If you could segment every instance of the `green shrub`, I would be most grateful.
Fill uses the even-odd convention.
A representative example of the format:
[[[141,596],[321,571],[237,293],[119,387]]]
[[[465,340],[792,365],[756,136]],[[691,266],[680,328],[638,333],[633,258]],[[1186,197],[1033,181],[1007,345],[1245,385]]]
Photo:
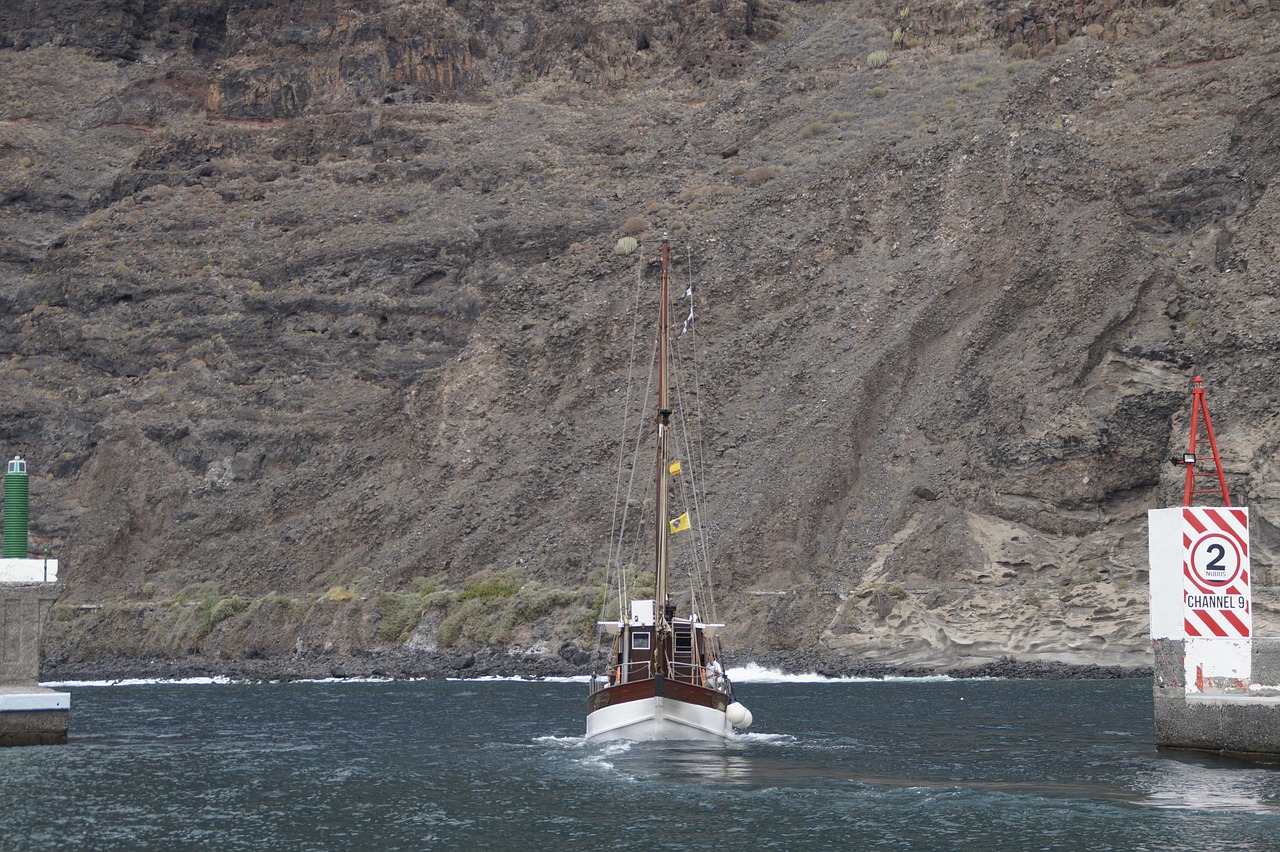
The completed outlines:
[[[385,641],[406,641],[421,620],[429,606],[427,595],[411,594],[383,593],[375,602],[375,610],[380,618],[377,630],[377,637]]]
[[[457,599],[460,603],[473,600],[489,600],[514,595],[520,590],[520,586],[497,580],[489,580],[470,587],[459,594]]]
[[[587,639],[593,635],[596,610],[591,610],[590,605],[601,593],[600,587],[590,586],[575,590],[548,587],[536,580],[517,587],[491,578],[475,585],[443,604],[448,612],[436,631],[436,642],[442,647],[451,647],[464,638],[475,645],[484,646],[502,645],[510,642],[513,628],[517,625],[532,623],[556,610],[569,609],[567,616],[575,631],[581,630]],[[441,592],[423,600],[424,606],[441,605]],[[394,616],[393,604],[389,602],[385,605]]]
[[[522,621],[532,622],[556,609],[567,606],[577,601],[579,595],[567,590],[547,587],[540,582],[531,582],[518,591],[514,604],[515,615]]]
[[[494,629],[501,609],[492,607],[487,599],[473,597],[463,601],[460,595],[457,607],[453,608],[440,625],[437,631],[437,642],[442,647],[452,647],[465,632],[467,637],[480,644],[491,644],[490,639],[500,632]]]
[[[177,592],[174,597],[174,603],[185,603],[193,601],[198,598],[205,598],[216,593],[214,584],[206,582],[188,585],[184,587]]]
[[[247,606],[246,602],[237,595],[225,596],[215,594],[209,596],[201,603],[199,608],[202,614],[200,623],[197,629],[197,637],[202,638],[208,635],[217,624],[245,610]]]
[[[335,602],[347,602],[355,600],[359,597],[349,586],[341,585],[335,585],[330,587],[323,596],[323,599]]]
[[[834,129],[833,125],[826,122],[816,121],[808,124],[800,130],[800,134],[802,138],[812,138],[816,136],[824,135]]]
[[[868,54],[866,62],[869,68],[874,69],[878,69],[886,66],[889,59],[889,53],[885,50],[877,50]]]

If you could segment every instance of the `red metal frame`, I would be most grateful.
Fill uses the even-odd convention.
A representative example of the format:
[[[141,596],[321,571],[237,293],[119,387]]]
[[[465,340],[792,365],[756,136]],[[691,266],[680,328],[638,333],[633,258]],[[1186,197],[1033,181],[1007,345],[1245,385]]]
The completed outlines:
[[[1184,462],[1186,469],[1184,492],[1184,507],[1192,506],[1192,497],[1197,494],[1221,494],[1222,505],[1227,507],[1231,505],[1205,397],[1202,377],[1198,375],[1193,380],[1190,436],[1188,452],[1195,461]],[[1196,452],[1199,429],[1198,419],[1202,416],[1204,428],[1212,455],[1213,472],[1197,472],[1199,458]],[[1218,486],[1196,489],[1195,480],[1201,478],[1215,478]]]

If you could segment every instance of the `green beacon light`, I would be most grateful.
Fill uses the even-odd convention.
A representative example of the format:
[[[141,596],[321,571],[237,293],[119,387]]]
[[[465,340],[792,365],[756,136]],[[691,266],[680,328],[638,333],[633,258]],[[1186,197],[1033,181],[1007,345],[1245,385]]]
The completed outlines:
[[[4,479],[3,532],[3,558],[28,558],[28,505],[29,485],[26,461],[18,455],[9,461]]]

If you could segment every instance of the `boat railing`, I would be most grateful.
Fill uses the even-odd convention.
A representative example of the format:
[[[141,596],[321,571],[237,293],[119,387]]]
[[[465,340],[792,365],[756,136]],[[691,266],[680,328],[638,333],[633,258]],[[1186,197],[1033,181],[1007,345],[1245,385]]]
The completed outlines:
[[[651,661],[640,661],[636,662],[631,662],[618,668],[625,669],[626,676],[625,679],[627,682],[639,680],[649,679],[653,677],[653,667]]]
[[[589,694],[607,686],[612,686],[622,683],[649,679],[653,677],[652,663],[648,661],[638,661],[617,665],[605,675],[593,675],[590,682]]]
[[[670,669],[673,679],[689,683],[697,684],[701,684],[703,680],[703,674],[701,666],[689,663],[681,662],[670,662]]]
[[[683,682],[706,687],[730,694],[732,689],[726,675],[716,667],[706,667],[695,664],[674,661],[667,659],[667,670],[671,679]],[[607,686],[653,678],[653,664],[649,661],[634,661],[624,664],[618,664],[606,675],[597,674],[592,676],[589,687],[589,694]]]

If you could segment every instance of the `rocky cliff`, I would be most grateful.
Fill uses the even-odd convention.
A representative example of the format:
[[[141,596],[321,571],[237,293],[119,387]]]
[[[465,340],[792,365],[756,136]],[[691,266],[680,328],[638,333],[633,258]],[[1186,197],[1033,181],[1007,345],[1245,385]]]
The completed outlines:
[[[705,471],[719,606],[738,659],[819,661],[828,666],[970,667],[997,659],[1128,666],[1147,664],[1145,510],[1181,501],[1181,471],[1166,461],[1187,442],[1190,378],[1203,373],[1234,502],[1252,509],[1257,630],[1280,630],[1273,564],[1280,547],[1280,449],[1276,390],[1280,187],[1280,5],[1265,2],[815,3],[790,0],[358,0],[354,2],[50,0],[0,10],[0,449],[32,466],[32,547],[61,557],[67,589],[46,632],[50,672],[88,674],[167,666],[223,671],[430,671],[489,650],[517,668],[581,666],[596,613],[614,489],[618,419],[636,280],[650,276],[658,235],[670,233],[681,273],[698,283],[710,470]],[[637,254],[611,252],[621,234],[638,236]]]

